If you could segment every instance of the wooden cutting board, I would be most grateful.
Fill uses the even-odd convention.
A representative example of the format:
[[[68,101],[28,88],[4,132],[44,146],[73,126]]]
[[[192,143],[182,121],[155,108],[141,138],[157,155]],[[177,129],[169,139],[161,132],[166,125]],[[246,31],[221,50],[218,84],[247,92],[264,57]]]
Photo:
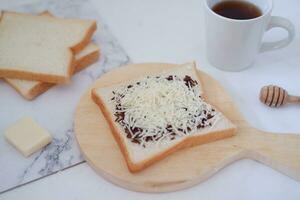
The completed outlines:
[[[246,122],[235,107],[233,102],[218,82],[205,73],[198,71],[198,75],[203,82],[205,97],[209,103],[217,106],[231,121],[237,125],[238,129],[237,135],[231,138],[218,141],[182,150],[175,153],[141,172],[135,174],[129,173],[123,157],[112,135],[108,125],[98,106],[96,106],[90,97],[90,88],[81,99],[75,114],[75,134],[82,153],[87,161],[94,170],[108,180],[122,187],[132,190],[144,192],[162,192],[173,191],[185,188],[190,187],[203,181],[217,172],[225,166],[239,159],[248,158],[255,160],[267,165],[280,172],[300,181],[300,135],[294,134],[281,134],[269,133],[255,129]],[[140,64],[130,65],[116,69],[105,74],[92,85],[91,88],[107,85],[145,75],[156,73],[162,70],[174,67],[174,64],[147,63],[148,64]]]

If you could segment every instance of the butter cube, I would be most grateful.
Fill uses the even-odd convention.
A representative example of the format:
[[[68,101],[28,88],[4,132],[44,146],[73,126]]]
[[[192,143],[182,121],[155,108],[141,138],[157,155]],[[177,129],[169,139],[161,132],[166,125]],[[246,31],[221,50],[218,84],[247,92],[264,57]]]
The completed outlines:
[[[6,129],[5,134],[5,136],[8,142],[12,144],[15,148],[25,156],[27,157],[33,153],[37,151],[51,142],[52,138],[50,134],[45,130],[38,125],[34,120],[29,117],[24,117],[13,125]]]

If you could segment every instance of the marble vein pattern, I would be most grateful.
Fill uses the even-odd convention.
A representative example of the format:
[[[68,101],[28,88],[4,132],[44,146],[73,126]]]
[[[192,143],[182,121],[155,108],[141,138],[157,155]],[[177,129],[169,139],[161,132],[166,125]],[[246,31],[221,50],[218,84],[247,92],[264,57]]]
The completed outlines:
[[[101,47],[101,57],[99,61],[74,76],[71,84],[56,86],[40,96],[33,101],[28,101],[24,99],[13,89],[3,81],[0,81],[0,193],[15,187],[40,178],[51,174],[77,164],[83,161],[73,131],[73,114],[79,99],[92,82],[93,82],[104,73],[114,68],[121,66],[130,62],[129,57],[112,34],[107,26],[98,13],[88,1],[84,0],[72,0],[56,1],[44,0],[36,3],[21,6],[14,9],[15,11],[19,11],[36,14],[43,11],[48,10],[58,17],[81,18],[87,18],[96,19],[98,28],[92,40]],[[25,158],[21,155],[10,145],[5,140],[3,136],[5,128],[24,116],[29,116],[35,119],[38,123],[52,134],[53,140],[51,144],[27,158]]]

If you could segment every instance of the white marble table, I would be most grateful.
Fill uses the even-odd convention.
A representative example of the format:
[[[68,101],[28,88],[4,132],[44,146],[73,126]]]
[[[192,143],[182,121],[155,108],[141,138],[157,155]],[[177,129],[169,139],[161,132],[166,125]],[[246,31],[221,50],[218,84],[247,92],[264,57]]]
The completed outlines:
[[[300,113],[300,107],[292,106],[276,110],[264,107],[258,102],[257,95],[261,86],[270,83],[275,83],[283,86],[292,93],[300,93],[300,58],[299,54],[300,46],[300,33],[296,36],[295,41],[285,49],[259,55],[255,64],[251,69],[238,73],[223,72],[214,68],[206,61],[203,32],[202,2],[198,0],[141,1],[137,0],[124,1],[118,0],[93,0],[94,7],[109,25],[112,31],[133,61],[137,63],[150,61],[180,63],[196,59],[199,67],[219,80],[230,93],[245,117],[254,127],[270,131],[300,133],[300,125],[298,121]],[[294,199],[300,199],[300,183],[256,162],[249,160],[242,160],[227,167],[211,178],[200,185],[187,190],[166,194],[144,194],[127,191],[109,183],[94,173],[88,165],[84,163],[0,195],[0,199],[36,199],[41,197],[45,199],[153,199]],[[300,24],[298,13],[300,2],[296,0],[290,0],[287,4],[283,1],[276,0],[273,14],[286,17],[292,20],[296,27],[296,31],[299,32]],[[266,40],[272,40],[284,36],[283,32],[274,30],[266,35]],[[0,7],[8,7],[21,3],[14,0],[7,3],[0,0]]]

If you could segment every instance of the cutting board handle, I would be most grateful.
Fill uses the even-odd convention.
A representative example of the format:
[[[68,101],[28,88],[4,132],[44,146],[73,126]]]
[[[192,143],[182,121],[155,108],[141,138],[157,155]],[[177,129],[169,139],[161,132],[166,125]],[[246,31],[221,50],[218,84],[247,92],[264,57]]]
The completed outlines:
[[[245,135],[243,142],[244,148],[246,149],[248,157],[258,161],[267,165],[289,176],[294,179],[300,181],[300,134],[283,134],[266,132],[260,131],[256,129],[250,128],[251,134]]]

